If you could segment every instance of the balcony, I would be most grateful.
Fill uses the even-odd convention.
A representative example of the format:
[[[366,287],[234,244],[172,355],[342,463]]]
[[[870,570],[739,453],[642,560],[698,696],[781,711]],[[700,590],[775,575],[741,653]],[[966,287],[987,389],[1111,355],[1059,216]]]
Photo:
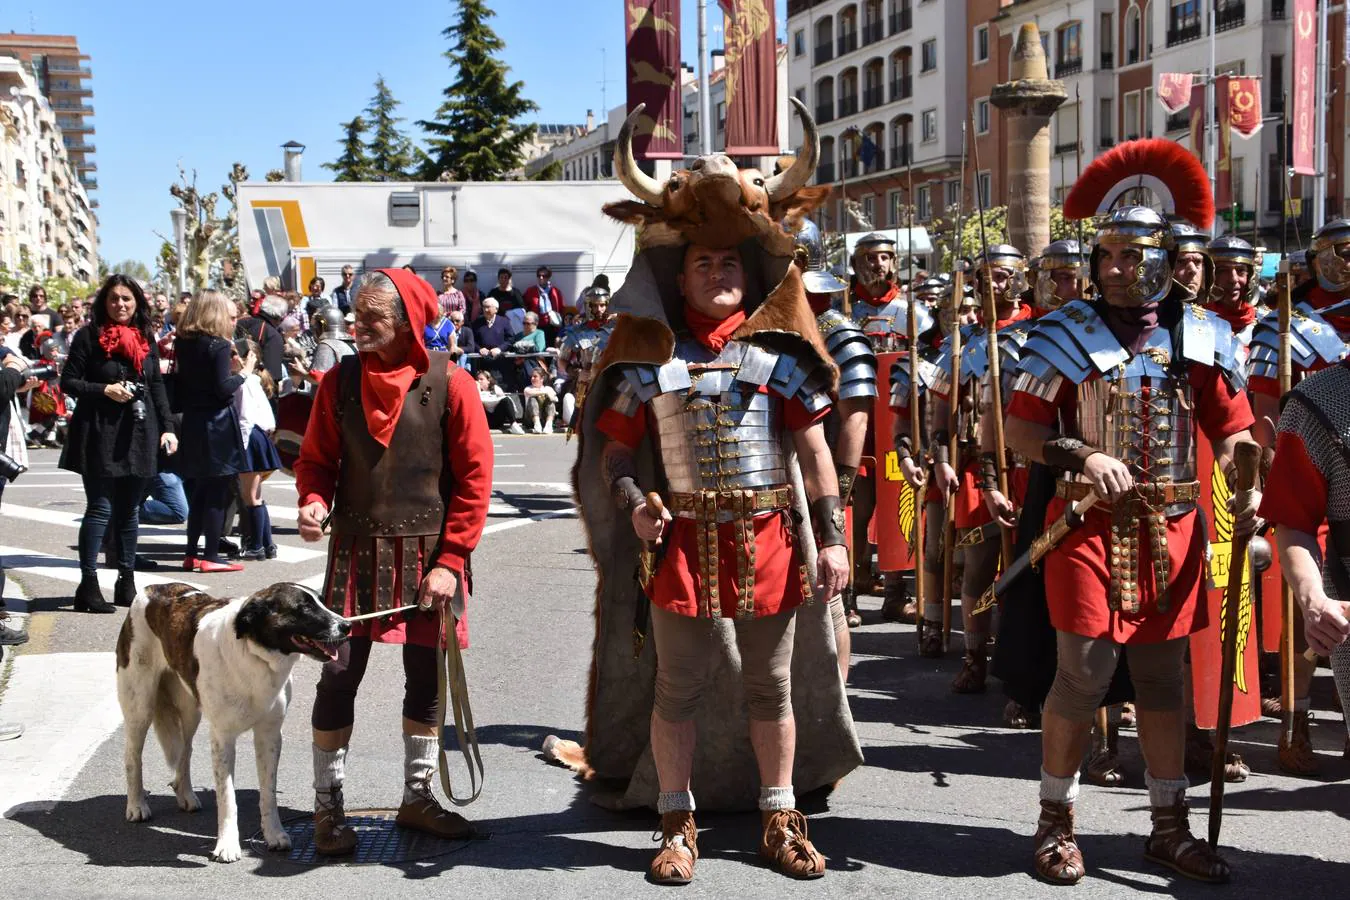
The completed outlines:
[[[879,42],[885,37],[885,30],[884,23],[879,20],[865,25],[864,25],[862,33],[863,34],[862,43],[865,46]]]
[[[818,124],[828,123],[834,119],[834,107],[833,102],[825,102],[817,105],[815,115],[815,119]]]
[[[904,8],[897,12],[892,12],[889,16],[889,34],[893,36],[903,32],[911,30],[913,23],[912,9],[908,8]]]
[[[835,168],[832,162],[821,163],[817,168],[816,179],[816,184],[832,184],[835,180]]]
[[[1054,146],[1054,155],[1061,155],[1078,152],[1079,147],[1078,142],[1073,142],[1059,143]]]
[[[1140,61],[1140,54],[1138,48],[1131,48],[1127,50],[1126,59],[1126,65],[1134,65]]]
[[[842,161],[841,170],[841,178],[857,178],[859,175],[859,164],[857,160],[852,158],[847,158]]]
[[[96,178],[82,178],[81,183],[87,191],[90,190],[98,190],[98,183]]]
[[[1166,117],[1164,130],[1167,132],[1185,130],[1190,127],[1191,115],[1191,111],[1188,109],[1176,113],[1170,114]]]
[[[92,161],[84,161],[77,164],[76,167],[77,172],[83,177],[84,173],[97,171],[97,165]]]
[[[839,118],[843,118],[858,113],[858,96],[856,93],[843,96],[839,99]]]
[[[1215,27],[1216,33],[1234,29],[1242,26],[1245,22],[1245,0],[1231,0],[1227,4],[1220,2],[1215,12]]]
[[[900,168],[910,165],[912,157],[912,147],[909,143],[904,144],[892,143],[890,150],[890,159],[892,168]]]
[[[813,64],[818,66],[833,60],[833,43],[828,40],[816,45],[814,51]]]
[[[1081,55],[1079,57],[1060,60],[1056,67],[1055,76],[1058,80],[1071,75],[1080,74],[1083,68]]]
[[[67,140],[65,143],[66,150],[70,153],[74,154],[79,153],[90,154],[95,152],[95,145],[82,141],[75,141]]]
[[[1196,40],[1200,38],[1202,33],[1202,25],[1198,20],[1194,22],[1169,28],[1167,32],[1167,43],[1169,47]]]
[[[1104,71],[1114,70],[1114,54],[1110,51],[1102,51],[1100,58],[1100,69]]]
[[[50,75],[75,75],[89,77],[93,74],[88,66],[80,66],[49,59],[47,65],[47,70]]]
[[[863,109],[870,110],[883,105],[885,102],[885,90],[882,86],[878,86],[866,88],[863,95]]]
[[[841,57],[857,49],[858,45],[858,32],[855,30],[839,35],[836,42],[836,55]]]
[[[78,113],[86,115],[92,115],[94,111],[93,105],[85,104],[74,101],[60,100],[55,100],[51,102],[52,110],[59,112],[67,112]]]
[[[1109,149],[1115,146],[1115,141],[1112,135],[1104,134],[1099,137],[1099,148],[1104,150]]]
[[[890,88],[890,101],[894,102],[912,97],[913,75],[905,75],[892,80]]]

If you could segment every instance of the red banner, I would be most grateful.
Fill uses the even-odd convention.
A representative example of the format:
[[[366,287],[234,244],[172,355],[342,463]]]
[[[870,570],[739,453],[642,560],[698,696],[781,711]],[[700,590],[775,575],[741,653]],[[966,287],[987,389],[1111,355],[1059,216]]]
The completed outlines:
[[[1205,130],[1207,121],[1206,106],[1206,87],[1202,85],[1192,85],[1189,107],[1191,111],[1190,126],[1190,137],[1192,153],[1204,164],[1206,159]]]
[[[1230,124],[1233,131],[1242,139],[1250,139],[1262,128],[1262,113],[1261,80],[1255,77],[1234,77],[1230,79],[1228,96]]]
[[[632,147],[636,159],[682,159],[684,155],[682,135],[683,115],[681,86],[682,74],[680,59],[680,5],[678,0],[625,0],[627,108],[630,114],[640,103],[646,106],[635,127]]]
[[[1292,136],[1291,164],[1295,174],[1315,175],[1314,148],[1317,111],[1315,107],[1316,16],[1315,0],[1294,0]]]
[[[1233,206],[1231,136],[1230,120],[1231,106],[1229,101],[1231,76],[1224,75],[1217,78],[1215,84],[1215,94],[1217,110],[1216,138],[1217,152],[1215,199],[1216,208],[1223,209]]]
[[[1191,73],[1160,73],[1156,95],[1157,99],[1169,114],[1175,114],[1184,109],[1190,104],[1194,77]]]
[[[724,72],[726,113],[725,150],[729,155],[750,156],[777,155],[781,150],[777,128],[778,111],[776,26],[773,0],[719,0],[725,19],[725,63]]]

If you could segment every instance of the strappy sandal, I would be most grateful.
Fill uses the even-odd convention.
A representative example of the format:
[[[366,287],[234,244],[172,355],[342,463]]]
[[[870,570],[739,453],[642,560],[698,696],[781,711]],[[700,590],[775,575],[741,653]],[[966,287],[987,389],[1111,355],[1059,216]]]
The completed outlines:
[[[988,659],[985,653],[968,651],[965,656],[963,667],[951,684],[951,690],[958,694],[973,694],[984,693],[986,686],[988,663]]]
[[[1188,821],[1188,809],[1184,793],[1178,792],[1175,802],[1167,807],[1156,807],[1152,810],[1153,832],[1145,841],[1145,858],[1165,866],[1190,879],[1210,883],[1227,883],[1232,872],[1226,861],[1212,848],[1207,840],[1195,838],[1190,831]]]
[[[1124,772],[1119,765],[1118,744],[1118,726],[1109,723],[1105,736],[1101,734],[1094,728],[1093,734],[1094,746],[1083,774],[1083,780],[1098,786],[1113,787],[1118,786],[1124,782]]]
[[[1008,728],[1025,729],[1038,728],[1040,724],[1040,716],[1038,712],[1034,713],[1028,710],[1015,700],[1009,700],[1005,706],[1003,713],[1003,719]]]
[[[765,811],[762,816],[764,828],[760,852],[779,872],[793,878],[805,880],[819,878],[825,873],[825,859],[813,846],[807,837],[807,820],[802,813],[794,809]]]
[[[930,659],[938,659],[943,657],[942,627],[940,622],[925,620],[923,632],[919,645],[918,654],[921,658]]]
[[[1041,813],[1035,838],[1034,870],[1037,878],[1053,885],[1073,885],[1082,879],[1085,873],[1085,864],[1074,834],[1074,817],[1072,804],[1041,800]]]
[[[695,863],[698,857],[697,842],[697,831],[692,811],[678,811],[663,814],[661,822],[661,848],[649,866],[648,879],[654,884],[681,885],[690,883],[693,877]]]

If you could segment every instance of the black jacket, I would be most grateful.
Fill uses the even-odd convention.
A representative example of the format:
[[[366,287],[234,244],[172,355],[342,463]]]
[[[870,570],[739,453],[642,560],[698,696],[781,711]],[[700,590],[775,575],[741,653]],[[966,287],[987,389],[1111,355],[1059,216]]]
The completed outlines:
[[[62,469],[97,477],[153,477],[158,471],[158,449],[161,435],[174,429],[155,344],[152,339],[140,376],[128,360],[109,356],[99,343],[99,326],[91,324],[81,328],[72,339],[69,354],[62,371],[61,386],[66,395],[76,400],[75,410],[71,417],[67,439],[59,464]],[[135,422],[133,401],[120,403],[104,396],[106,385],[123,381],[141,384],[145,418]]]
[[[9,430],[12,407],[11,402],[24,382],[21,372],[8,367],[0,366],[0,451],[3,451],[4,443]],[[0,362],[4,359],[6,355],[0,355]]]
[[[234,395],[243,383],[244,376],[231,373],[232,342],[220,337],[191,335],[178,337],[175,342],[176,386],[175,402],[182,413],[182,437],[175,469],[183,478],[219,477],[244,471],[246,466],[238,418],[233,405]]]
[[[276,328],[261,317],[251,316],[238,320],[236,327],[236,337],[248,337],[259,344],[261,352],[260,363],[278,385],[286,376],[283,359],[284,340]]]

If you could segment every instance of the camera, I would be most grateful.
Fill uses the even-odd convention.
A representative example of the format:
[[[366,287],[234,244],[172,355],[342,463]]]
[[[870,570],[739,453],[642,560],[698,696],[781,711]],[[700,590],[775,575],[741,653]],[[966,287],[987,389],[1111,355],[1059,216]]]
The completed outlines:
[[[134,422],[143,423],[147,417],[147,409],[144,399],[144,386],[138,383],[124,382],[123,386],[131,393],[133,398],[130,402],[130,411]]]
[[[21,464],[0,450],[0,478],[8,482],[12,482],[25,472],[27,471],[28,467]]]

